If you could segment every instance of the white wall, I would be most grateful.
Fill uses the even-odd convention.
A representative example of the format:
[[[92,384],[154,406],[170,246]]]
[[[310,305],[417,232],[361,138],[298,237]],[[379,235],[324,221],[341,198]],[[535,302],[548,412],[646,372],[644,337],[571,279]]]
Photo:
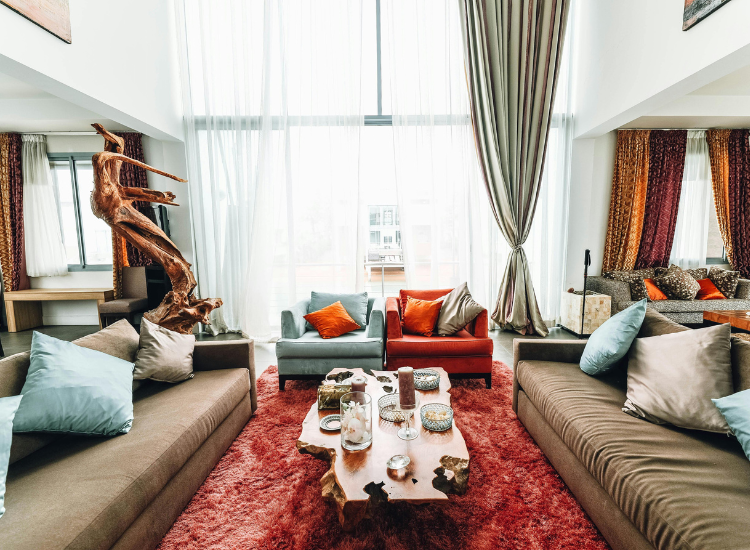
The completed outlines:
[[[575,108],[577,137],[595,137],[619,127],[750,63],[750,33],[747,28],[750,17],[750,1],[731,1],[688,31],[681,31],[684,2],[680,0],[579,0],[579,17],[576,28],[576,91]]]
[[[36,86],[54,95],[143,133],[161,139],[182,139],[182,113],[173,4],[170,0],[129,0],[123,3],[97,0],[71,0],[70,5],[72,44],[67,44],[4,6],[0,5],[0,71]]]
[[[192,261],[193,255],[189,213],[187,199],[187,184],[168,179],[149,172],[149,188],[176,193],[180,207],[168,207],[168,213],[172,238],[188,261]],[[43,303],[43,321],[45,325],[98,325],[97,307],[95,301],[60,301]],[[149,164],[165,170],[184,179],[187,173],[184,145],[180,142],[162,141],[145,136],[143,140],[145,161]],[[66,276],[31,278],[31,288],[112,288],[112,271],[94,272],[69,272]],[[83,136],[66,136],[52,135],[47,137],[48,152],[93,153],[103,150],[104,140],[99,135]]]

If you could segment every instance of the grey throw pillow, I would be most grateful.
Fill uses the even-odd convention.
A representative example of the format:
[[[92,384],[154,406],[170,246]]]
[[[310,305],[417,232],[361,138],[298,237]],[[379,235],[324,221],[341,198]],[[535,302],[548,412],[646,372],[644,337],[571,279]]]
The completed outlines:
[[[693,300],[700,289],[700,284],[689,274],[676,265],[671,265],[666,272],[659,276],[655,277],[654,282],[658,288],[667,295],[669,299],[684,300]]]
[[[448,336],[456,333],[476,318],[484,309],[481,305],[474,301],[465,282],[454,289],[448,294],[441,299],[443,302],[439,315],[437,323],[437,332],[439,336]]]
[[[176,383],[193,377],[193,354],[195,343],[195,336],[191,334],[180,334],[153,323],[144,318],[141,320],[140,343],[135,364],[134,379],[149,379],[162,382]]]
[[[734,298],[740,275],[739,271],[730,271],[714,266],[709,271],[707,276],[725,297],[729,299]]]
[[[603,277],[609,279],[629,283],[631,295],[631,300],[635,301],[639,301],[643,299],[648,299],[648,292],[644,281],[645,279],[654,278],[654,269],[650,268],[626,271],[615,271],[603,273]]]
[[[730,341],[731,330],[728,324],[706,328],[636,339],[630,349],[627,376],[627,399],[622,410],[632,416],[659,424],[668,423],[679,427],[721,433],[729,433],[728,425],[711,400],[727,396],[733,393]]]
[[[346,294],[324,293],[312,291],[307,313],[313,313],[340,301],[342,305],[346,310],[349,315],[360,327],[364,328],[367,324],[368,292]],[[311,331],[316,329],[307,321],[306,329]]]

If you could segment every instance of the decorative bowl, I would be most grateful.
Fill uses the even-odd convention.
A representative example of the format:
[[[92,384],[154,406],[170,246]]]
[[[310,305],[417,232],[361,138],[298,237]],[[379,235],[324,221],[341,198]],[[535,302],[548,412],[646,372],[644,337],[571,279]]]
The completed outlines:
[[[440,377],[436,371],[429,369],[422,369],[418,370],[414,370],[414,384],[416,389],[426,391],[437,389],[439,387]]]
[[[399,398],[398,392],[386,395],[385,395],[378,399],[378,404],[379,414],[382,419],[391,422],[402,422],[406,420],[405,412],[397,409]],[[411,417],[413,412],[408,415]]]
[[[341,418],[340,414],[332,414],[324,417],[320,420],[319,425],[322,430],[327,431],[340,431],[341,427]]]
[[[452,427],[453,416],[453,412],[452,408],[446,405],[438,403],[431,403],[423,405],[420,411],[422,426],[431,431],[446,431]]]

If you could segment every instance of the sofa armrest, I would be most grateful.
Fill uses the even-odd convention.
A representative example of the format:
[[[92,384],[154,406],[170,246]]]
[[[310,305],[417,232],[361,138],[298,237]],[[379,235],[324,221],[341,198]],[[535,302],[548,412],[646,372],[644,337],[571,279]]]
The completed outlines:
[[[586,344],[586,340],[527,340],[518,338],[514,340],[513,381],[513,388],[512,409],[517,413],[518,392],[520,388],[517,376],[517,366],[519,362],[532,360],[561,362],[579,364],[584,349]]]
[[[290,308],[283,310],[281,314],[281,338],[298,339],[306,332],[306,321],[303,316],[308,314],[308,307],[311,300],[302,300]]]
[[[485,309],[466,327],[468,332],[477,338],[488,338],[489,326],[489,320],[488,311]]]
[[[736,289],[734,299],[750,299],[750,280],[746,279],[739,279]]]
[[[587,278],[587,289],[601,294],[610,295],[612,303],[626,302],[631,301],[630,283],[621,281],[617,281],[598,276],[592,276]],[[615,308],[611,312],[616,313]]]
[[[254,341],[250,339],[237,339],[239,340],[196,341],[193,356],[193,370],[198,371],[205,371],[238,368],[247,368],[249,377],[251,405],[254,412],[257,407],[257,395],[254,353]]]
[[[402,338],[403,336],[400,317],[399,313],[398,298],[392,297],[386,298],[386,317],[387,339],[395,339]]]
[[[384,298],[376,298],[373,303],[366,330],[366,334],[367,338],[385,338],[386,314],[386,306]]]

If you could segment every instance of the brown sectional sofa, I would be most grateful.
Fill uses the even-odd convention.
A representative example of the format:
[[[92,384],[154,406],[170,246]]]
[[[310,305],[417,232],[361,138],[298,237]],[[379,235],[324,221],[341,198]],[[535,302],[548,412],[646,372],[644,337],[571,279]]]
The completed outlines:
[[[582,372],[578,364],[586,341],[536,341],[515,339],[513,407],[519,418],[614,550],[667,549],[746,549],[750,547],[750,463],[734,437],[652,424],[629,416],[621,411],[626,391],[626,367],[606,377],[593,378]],[[736,369],[748,365],[732,365]]]
[[[194,354],[194,378],[175,385],[148,381],[134,392],[134,422],[130,433],[110,438],[67,436],[14,436],[13,447],[17,447],[8,475],[5,501],[6,513],[0,520],[0,548],[9,550],[98,549],[147,549],[156,547],[182,510],[249,419],[257,405],[252,340],[231,340],[212,342],[196,342]],[[21,353],[0,361],[0,396],[16,395],[20,392],[29,364],[29,353]],[[116,348],[119,335],[108,332],[114,325],[74,343],[106,352]]]

